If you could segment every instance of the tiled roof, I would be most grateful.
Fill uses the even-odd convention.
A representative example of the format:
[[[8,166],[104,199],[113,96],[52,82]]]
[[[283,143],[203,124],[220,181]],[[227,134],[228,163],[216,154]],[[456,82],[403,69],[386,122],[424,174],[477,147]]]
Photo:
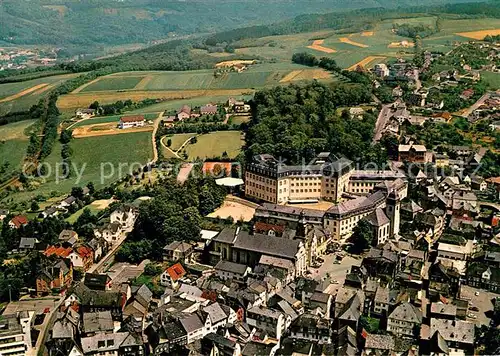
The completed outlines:
[[[183,267],[180,263],[177,263],[167,268],[167,272],[173,281],[176,281],[181,278],[186,274],[186,272]]]
[[[365,349],[388,350],[390,351],[394,349],[395,344],[394,339],[392,336],[388,335],[368,334],[366,338],[365,345]]]
[[[72,253],[72,248],[68,247],[69,248],[65,248],[61,246],[50,246],[44,251],[44,255],[47,256],[55,255],[59,257],[66,258]]]

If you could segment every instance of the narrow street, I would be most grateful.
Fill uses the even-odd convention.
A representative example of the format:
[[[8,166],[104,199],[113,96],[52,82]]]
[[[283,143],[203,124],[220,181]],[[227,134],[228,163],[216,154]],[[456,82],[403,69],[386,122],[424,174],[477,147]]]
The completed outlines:
[[[374,135],[373,142],[378,142],[381,138],[383,129],[384,129],[390,116],[390,106],[392,105],[388,104],[390,105],[383,105],[376,122]]]

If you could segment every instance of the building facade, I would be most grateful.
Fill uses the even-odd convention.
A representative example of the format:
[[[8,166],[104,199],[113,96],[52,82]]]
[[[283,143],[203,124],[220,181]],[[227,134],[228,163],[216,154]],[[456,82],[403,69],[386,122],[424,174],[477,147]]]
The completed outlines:
[[[252,162],[246,167],[245,180],[245,193],[247,197],[257,200],[278,203],[326,200],[338,201],[347,188],[352,168],[352,162],[344,158],[339,158],[328,152],[322,152],[313,161],[308,164],[291,166],[283,164],[270,155],[264,154],[255,156]]]

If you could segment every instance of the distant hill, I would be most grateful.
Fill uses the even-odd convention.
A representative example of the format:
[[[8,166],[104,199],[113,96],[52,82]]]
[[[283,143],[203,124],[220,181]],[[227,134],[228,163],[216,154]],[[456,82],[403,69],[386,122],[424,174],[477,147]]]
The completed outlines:
[[[151,41],[190,34],[211,33],[245,26],[270,24],[289,19],[302,14],[323,13],[365,8],[389,8],[422,5],[437,5],[462,2],[471,0],[307,0],[190,0],[183,1],[159,0],[3,0],[0,3],[0,43],[4,45],[53,45],[71,49],[71,53],[85,53],[100,46],[105,46],[135,43],[151,43]]]

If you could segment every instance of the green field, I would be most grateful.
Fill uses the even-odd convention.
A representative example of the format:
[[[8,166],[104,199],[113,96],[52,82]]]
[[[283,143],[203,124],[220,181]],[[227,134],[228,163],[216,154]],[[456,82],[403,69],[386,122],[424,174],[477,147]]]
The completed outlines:
[[[77,173],[73,173],[69,179],[56,181],[56,170],[61,177],[61,170],[59,165],[61,161],[61,147],[60,143],[55,144],[52,152],[45,161],[51,172],[50,176],[44,180],[36,180],[33,184],[37,189],[32,191],[20,192],[10,196],[17,200],[28,200],[39,194],[48,194],[52,192],[68,193],[74,185],[83,186],[92,181],[97,188],[105,186],[128,174],[132,165],[136,169],[151,159],[153,154],[150,132],[133,133],[73,139],[70,144],[73,153],[71,157],[72,163],[81,174],[80,181]],[[121,163],[121,172],[118,168]],[[101,165],[103,174],[101,177]]]
[[[148,78],[143,88],[134,90],[149,91],[180,90],[194,90],[243,89],[261,88],[278,84],[280,80],[293,70],[298,70],[309,69],[306,67],[290,63],[289,57],[286,62],[280,63],[265,63],[253,65],[242,73],[232,72],[224,73],[216,77],[213,69],[178,72],[161,71],[145,72],[139,72],[133,75],[130,72],[118,73],[104,77],[88,86],[82,88],[81,93],[88,93],[104,91],[132,90],[141,79]],[[335,79],[333,76],[331,80]]]
[[[500,73],[482,71],[481,74],[481,78],[487,85],[489,89],[496,90],[500,89]]]
[[[33,105],[37,103],[38,101],[49,93],[51,89],[67,80],[76,76],[76,74],[66,74],[62,75],[59,75],[20,82],[12,83],[0,84],[0,115],[4,115],[10,112],[15,112],[28,110]],[[20,94],[24,91],[28,90],[42,84],[46,84],[48,85],[22,95]],[[20,95],[12,100],[1,101],[16,94]]]
[[[221,131],[215,132],[198,136],[196,144],[188,144],[184,149],[188,155],[189,159],[192,160],[199,158],[204,159],[208,158],[221,157],[225,151],[229,158],[235,158],[241,151],[244,141],[242,140],[240,131]]]
[[[0,166],[8,165],[5,173],[11,172],[20,168],[22,164],[26,151],[28,143],[28,137],[25,133],[35,121],[33,120],[28,120],[15,123],[8,124],[0,127]]]
[[[106,77],[102,78],[96,82],[89,85],[82,89],[81,93],[82,92],[102,91],[109,90],[119,90],[132,89],[145,77],[141,76],[127,76],[125,77]]]

